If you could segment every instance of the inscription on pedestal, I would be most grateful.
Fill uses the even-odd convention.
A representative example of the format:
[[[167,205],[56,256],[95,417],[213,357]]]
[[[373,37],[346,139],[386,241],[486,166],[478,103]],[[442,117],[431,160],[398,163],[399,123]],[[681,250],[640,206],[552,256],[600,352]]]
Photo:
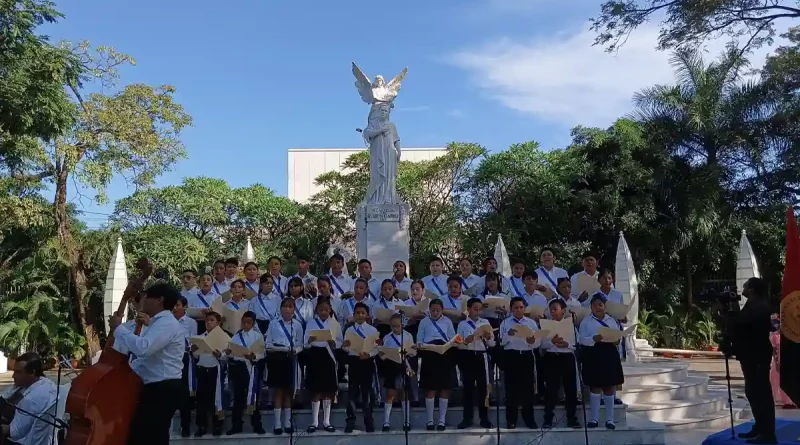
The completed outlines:
[[[400,206],[394,205],[366,205],[366,222],[400,222]]]

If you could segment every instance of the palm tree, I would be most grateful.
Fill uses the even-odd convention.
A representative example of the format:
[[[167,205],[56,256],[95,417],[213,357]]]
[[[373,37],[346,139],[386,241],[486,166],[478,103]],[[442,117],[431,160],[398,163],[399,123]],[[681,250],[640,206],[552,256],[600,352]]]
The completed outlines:
[[[715,62],[707,63],[696,49],[683,49],[675,52],[670,61],[675,71],[676,85],[658,85],[645,89],[634,95],[635,112],[632,117],[643,125],[653,144],[662,149],[666,168],[656,172],[656,179],[660,185],[656,198],[661,216],[669,230],[667,236],[669,240],[675,240],[673,258],[679,262],[685,273],[687,304],[692,306],[695,268],[701,258],[713,258],[713,253],[723,248],[727,237],[729,218],[733,209],[730,191],[748,168],[757,143],[756,127],[771,117],[774,107],[762,84],[745,76],[748,62],[741,51],[730,47]],[[673,242],[666,241],[666,249]]]

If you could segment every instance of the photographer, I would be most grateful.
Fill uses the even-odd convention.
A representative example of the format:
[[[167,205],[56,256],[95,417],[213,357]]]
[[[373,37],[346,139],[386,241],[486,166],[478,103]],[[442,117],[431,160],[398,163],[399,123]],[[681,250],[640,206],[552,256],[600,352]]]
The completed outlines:
[[[772,348],[769,338],[771,327],[771,311],[767,298],[767,284],[763,279],[754,277],[747,280],[744,285],[742,294],[748,299],[740,313],[731,315],[730,326],[732,337],[731,349],[725,353],[732,353],[740,363],[745,381],[745,394],[750,404],[755,422],[751,431],[739,434],[739,438],[748,439],[747,443],[758,444],[777,444],[775,432],[775,411],[769,376],[772,353]]]

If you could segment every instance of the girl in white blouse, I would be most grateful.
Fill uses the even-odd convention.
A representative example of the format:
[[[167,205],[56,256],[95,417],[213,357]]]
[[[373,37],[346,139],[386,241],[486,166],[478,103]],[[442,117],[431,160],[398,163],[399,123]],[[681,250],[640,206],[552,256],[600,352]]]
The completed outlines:
[[[601,295],[595,294],[590,301],[592,313],[582,321],[579,329],[580,343],[584,346],[581,350],[582,372],[583,383],[590,388],[590,420],[587,424],[588,428],[598,428],[598,422],[601,398],[603,398],[606,414],[606,429],[615,429],[613,409],[615,388],[625,382],[621,363],[617,348],[618,343],[603,342],[603,336],[599,333],[601,328],[618,329],[616,321],[605,312],[605,301]]]
[[[292,298],[286,298],[281,301],[280,308],[280,318],[270,323],[266,336],[267,358],[267,386],[274,390],[273,402],[274,412],[274,422],[273,433],[278,435],[285,431],[290,434],[294,431],[291,421],[291,410],[295,392],[300,389],[301,373],[296,356],[303,350],[304,336],[303,328],[300,323],[294,319],[295,303]],[[281,414],[283,410],[285,417],[282,428],[281,423]]]
[[[397,260],[393,265],[393,272],[392,281],[397,291],[404,291],[405,293],[410,295],[410,290],[412,281],[407,275],[407,268],[405,262],[401,260]],[[401,300],[404,298],[400,298]]]
[[[417,339],[420,361],[420,387],[425,388],[425,402],[428,419],[426,429],[430,431],[437,430],[443,432],[446,428],[446,415],[448,407],[449,396],[454,386],[455,372],[453,355],[455,350],[451,349],[443,354],[431,351],[424,350],[423,345],[443,345],[456,336],[453,322],[442,314],[443,308],[443,302],[439,299],[433,299],[429,306],[430,317],[424,319],[420,324]],[[438,425],[434,425],[434,401],[437,394],[439,398],[439,420]]]
[[[336,432],[330,421],[330,415],[331,405],[338,390],[337,360],[335,352],[342,347],[343,335],[339,324],[332,316],[330,301],[324,300],[317,304],[315,316],[309,321],[305,334],[306,361],[309,365],[306,369],[306,389],[311,393],[312,423],[307,429],[307,433],[313,433],[317,430],[320,405],[321,400],[323,407],[323,430],[330,432]],[[318,341],[311,332],[318,330],[330,332],[332,339],[328,341]]]

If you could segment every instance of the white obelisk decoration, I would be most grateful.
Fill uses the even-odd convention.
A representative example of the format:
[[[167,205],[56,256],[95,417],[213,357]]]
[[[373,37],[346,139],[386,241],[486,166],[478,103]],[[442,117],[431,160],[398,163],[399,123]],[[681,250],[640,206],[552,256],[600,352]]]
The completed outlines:
[[[742,230],[738,252],[736,276],[736,281],[737,291],[741,294],[744,284],[749,278],[756,277],[760,277],[760,273],[757,264],[756,258],[749,240],[746,235],[746,231]],[[742,297],[739,305],[743,307],[746,301],[746,298]]]
[[[107,333],[109,328],[108,323],[108,319],[118,308],[128,283],[128,278],[121,236],[117,238],[117,244],[115,252],[110,261],[105,287],[104,302],[105,328]],[[122,319],[127,319],[127,307]]]
[[[351,69],[356,79],[355,85],[363,101],[371,105],[367,125],[363,130],[359,128],[370,155],[370,179],[365,198],[356,208],[356,246],[359,257],[369,259],[372,265],[372,275],[379,279],[383,279],[392,277],[394,262],[400,260],[409,263],[409,206],[402,201],[397,192],[396,182],[401,151],[399,135],[395,126],[390,120],[390,113],[408,69],[405,69],[387,83],[382,76],[376,76],[372,83],[354,62]]]
[[[630,326],[638,323],[638,311],[639,307],[638,298],[638,283],[630,250],[624,237],[623,232],[620,232],[615,261],[615,287],[623,296],[623,302],[631,305],[627,317],[627,325]],[[625,342],[627,362],[631,363],[636,362],[636,329],[634,332],[627,337]]]
[[[104,300],[103,301],[105,326],[107,332],[109,331],[108,318],[115,313],[119,306],[128,283],[128,277],[121,237],[118,237],[115,252],[110,261],[105,286]],[[96,363],[102,350],[98,352],[92,359],[92,363]],[[123,315],[123,320],[127,319],[127,306]]]
[[[506,278],[507,280],[511,275],[511,269],[510,260],[505,246],[502,239],[502,237],[499,233],[498,236],[495,248],[494,257],[497,264],[497,273]],[[502,281],[500,284],[503,285]]]
[[[243,251],[242,256],[242,263],[246,264],[248,262],[255,262],[255,255],[250,236],[247,236],[246,244]]]

